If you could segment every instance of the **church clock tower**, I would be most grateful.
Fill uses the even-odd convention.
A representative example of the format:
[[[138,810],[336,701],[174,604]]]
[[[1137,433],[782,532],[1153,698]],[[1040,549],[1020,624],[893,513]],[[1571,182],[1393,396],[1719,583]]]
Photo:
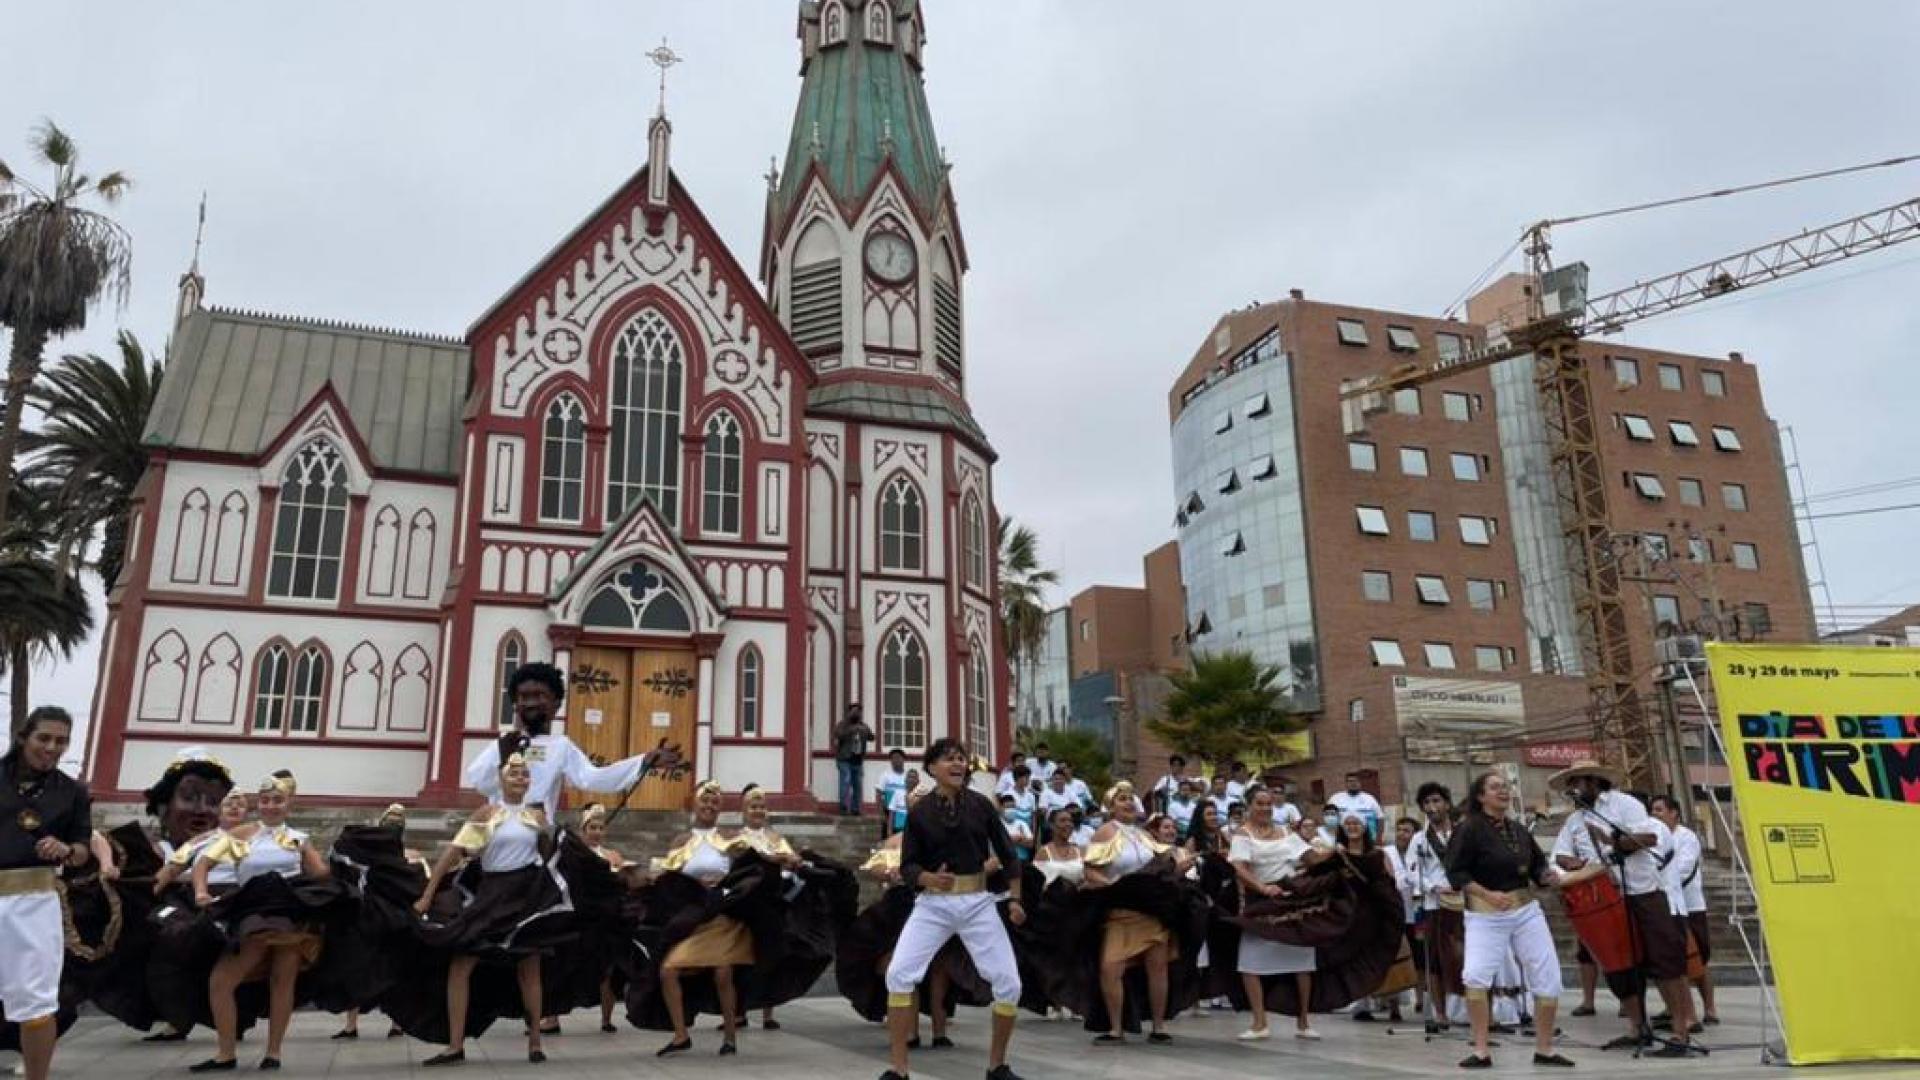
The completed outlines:
[[[849,704],[862,704],[885,749],[922,747],[941,735],[962,738],[992,760],[1004,755],[1008,737],[999,624],[991,476],[994,453],[968,406],[962,284],[967,264],[946,161],[935,135],[924,86],[925,23],[921,0],[801,0],[798,21],[803,85],[784,161],[770,176],[761,271],[773,308],[818,376],[808,401],[808,592],[816,624],[809,688],[814,754],[827,774],[833,769],[825,732]]]

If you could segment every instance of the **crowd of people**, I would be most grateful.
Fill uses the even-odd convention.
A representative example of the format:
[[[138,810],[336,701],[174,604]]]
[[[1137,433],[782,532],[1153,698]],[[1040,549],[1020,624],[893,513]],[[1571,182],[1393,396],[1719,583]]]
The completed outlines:
[[[533,1064],[567,1012],[596,1008],[605,1032],[622,1008],[630,1025],[666,1034],[661,1058],[693,1052],[699,1015],[719,1018],[719,1055],[736,1055],[750,1016],[777,1031],[776,1009],[808,991],[829,968],[856,1015],[886,1025],[891,1080],[906,1080],[911,1050],[952,1048],[949,1024],[960,1007],[988,1010],[988,1080],[1016,1080],[1007,1055],[1018,1014],[1079,1019],[1097,1046],[1172,1042],[1167,1021],[1192,1008],[1245,1011],[1244,1042],[1268,1040],[1272,1015],[1291,1017],[1295,1039],[1318,1040],[1313,1018],[1347,1009],[1355,1020],[1401,1016],[1409,992],[1431,1033],[1465,1022],[1474,1045],[1462,1067],[1490,1065],[1489,1036],[1502,1024],[1533,1025],[1536,1066],[1571,1066],[1554,1044],[1561,967],[1539,902],[1547,889],[1617,894],[1590,905],[1581,962],[1612,988],[1631,1027],[1618,1046],[1649,1047],[1646,982],[1660,990],[1671,1034],[1652,1053],[1684,1057],[1701,1025],[1715,1023],[1710,985],[1687,967],[1707,951],[1697,842],[1667,798],[1647,809],[1599,765],[1581,764],[1555,777],[1575,806],[1550,854],[1516,818],[1506,780],[1496,771],[1475,779],[1462,812],[1438,783],[1417,792],[1423,819],[1390,821],[1356,775],[1311,815],[1233,763],[1200,780],[1179,757],[1144,793],[1124,780],[1097,794],[1041,742],[993,772],[955,740],[937,740],[912,767],[898,749],[873,793],[884,810],[882,843],[858,870],[791,842],[771,826],[765,791],[698,785],[686,830],[663,851],[622,853],[605,844],[610,815],[598,804],[560,815],[563,787],[614,793],[686,766],[675,746],[600,766],[552,728],[566,689],[557,668],[529,663],[509,678],[516,723],[468,764],[463,779],[486,800],[437,853],[409,848],[402,805],[321,845],[293,824],[299,780],[280,769],[247,790],[210,754],[182,750],[146,793],[148,820],[95,833],[86,789],[57,769],[73,726],[59,709],[35,710],[0,761],[0,1042],[19,1048],[28,1080],[47,1077],[57,1036],[85,1003],[163,1043],[209,1027],[215,1048],[191,1072],[236,1070],[241,1033],[266,1020],[261,1069],[280,1069],[292,1010],[306,1005],[345,1016],[336,1038],[358,1038],[362,1012],[385,1012],[390,1032],[436,1044],[426,1067],[461,1065],[466,1042],[502,1019],[518,1020]],[[861,775],[843,773],[843,809],[860,810]],[[879,898],[861,908],[857,873],[879,882]],[[737,799],[740,827],[721,826],[722,807]],[[1695,1021],[1688,979],[1700,985],[1705,1013]]]

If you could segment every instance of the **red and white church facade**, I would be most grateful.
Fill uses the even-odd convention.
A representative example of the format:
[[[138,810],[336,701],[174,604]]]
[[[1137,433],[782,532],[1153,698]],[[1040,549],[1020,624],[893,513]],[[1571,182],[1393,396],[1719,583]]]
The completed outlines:
[[[460,768],[504,723],[503,674],[524,660],[551,660],[570,675],[563,731],[606,759],[676,741],[693,760],[687,777],[646,782],[634,805],[674,808],[697,778],[768,787],[782,806],[809,809],[835,797],[830,727],[855,702],[889,749],[956,735],[997,760],[1009,739],[997,599],[991,448],[967,407],[962,307],[965,250],[923,89],[924,16],[918,0],[806,0],[799,9],[804,84],[784,168],[771,179],[757,284],[670,172],[670,124],[653,120],[647,163],[456,339],[211,307],[197,271],[184,278],[172,357],[146,436],[152,463],[138,491],[127,566],[111,597],[87,753],[87,779],[108,799],[145,788],[182,744],[205,744],[244,776],[289,766],[318,801],[461,805]]]

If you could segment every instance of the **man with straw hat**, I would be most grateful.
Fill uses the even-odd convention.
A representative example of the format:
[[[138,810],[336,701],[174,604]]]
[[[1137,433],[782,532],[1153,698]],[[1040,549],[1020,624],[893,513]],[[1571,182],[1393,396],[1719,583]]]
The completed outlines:
[[[1568,796],[1574,807],[1555,842],[1553,854],[1562,871],[1611,865],[1616,868],[1639,958],[1639,966],[1625,971],[1606,973],[1610,987],[1626,1008],[1630,1033],[1610,1042],[1606,1048],[1637,1048],[1651,1041],[1644,1001],[1646,981],[1654,980],[1675,1022],[1675,1040],[1650,1053],[1656,1057],[1686,1057],[1691,1048],[1685,1034],[1691,1024],[1691,1002],[1686,987],[1686,943],[1668,905],[1659,852],[1671,842],[1664,826],[1649,814],[1641,800],[1619,789],[1622,774],[1598,761],[1581,760],[1549,777],[1549,787]]]

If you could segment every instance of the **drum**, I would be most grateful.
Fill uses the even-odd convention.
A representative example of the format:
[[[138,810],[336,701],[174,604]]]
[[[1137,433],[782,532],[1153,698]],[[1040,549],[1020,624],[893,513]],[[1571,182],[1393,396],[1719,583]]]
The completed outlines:
[[[1610,876],[1602,874],[1565,887],[1562,891],[1563,901],[1578,936],[1601,971],[1609,974],[1635,969],[1639,964],[1639,957],[1627,910],[1617,885]]]

